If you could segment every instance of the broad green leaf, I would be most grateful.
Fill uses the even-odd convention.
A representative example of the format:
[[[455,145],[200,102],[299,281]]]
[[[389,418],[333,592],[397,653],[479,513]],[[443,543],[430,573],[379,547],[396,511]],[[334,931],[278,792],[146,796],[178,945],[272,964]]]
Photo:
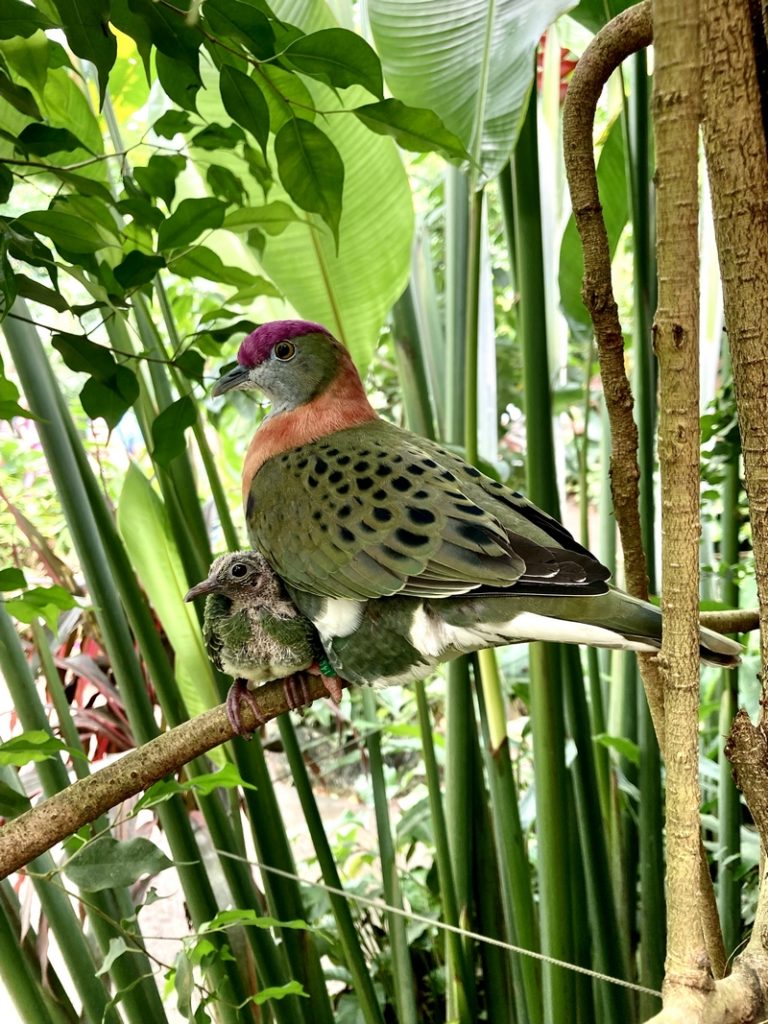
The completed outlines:
[[[621,121],[618,117],[610,128],[598,160],[597,169],[598,186],[611,257],[615,252],[629,215],[628,208],[624,137]],[[574,219],[571,215],[564,231],[560,250],[559,273],[559,287],[561,308],[572,330],[577,333],[592,332],[591,320],[582,300],[582,290],[584,269],[583,250]]]
[[[12,307],[18,293],[18,288],[15,276],[8,258],[8,253],[10,246],[10,237],[6,232],[0,239],[0,322],[4,319]]]
[[[188,0],[178,0],[170,7],[152,0],[128,0],[129,9],[145,23],[152,42],[160,53],[186,65],[199,80],[199,50],[203,36],[183,17],[179,16],[179,10],[187,11],[190,6]]]
[[[283,202],[278,201],[255,207],[244,206],[226,215],[222,226],[236,232],[247,231],[256,226],[271,235],[279,235],[290,224],[300,219],[294,208]]]
[[[2,360],[0,360],[0,420],[9,420],[17,416],[35,419],[31,412],[20,405],[18,401],[19,397],[19,391],[16,385],[4,375]],[[0,570],[0,578],[3,572],[15,572],[20,570]],[[0,590],[7,589],[14,589],[0,585]],[[15,280],[20,284],[20,275]]]
[[[179,554],[174,543],[163,504],[137,466],[132,463],[127,472],[118,504],[117,524],[140,580],[175,652],[175,671],[185,706],[191,717],[220,702],[219,696],[195,611],[183,598],[189,587]],[[223,764],[223,754],[214,751],[210,756],[219,764]]]
[[[84,336],[62,332],[52,335],[52,345],[61,355],[66,365],[73,371],[86,373],[100,380],[108,380],[113,377],[116,369],[116,364],[113,354],[103,346],[95,343]]]
[[[184,247],[190,244],[205,231],[220,227],[223,221],[226,207],[221,201],[213,198],[191,199],[183,199],[171,216],[158,229],[158,249],[162,252]]]
[[[117,43],[109,25],[109,0],[53,0],[60,15],[69,46],[76,55],[94,64],[98,72],[100,99],[100,106],[103,104],[109,72],[114,64],[117,54]]]
[[[115,368],[114,376],[103,381],[93,377],[86,381],[80,393],[80,399],[84,410],[91,419],[104,418],[109,428],[113,430],[127,410],[132,406],[139,396],[139,385],[135,373],[126,366],[120,365]]]
[[[139,837],[122,841],[116,840],[108,836],[99,836],[85,844],[64,866],[63,871],[70,880],[81,889],[91,892],[131,885],[143,875],[155,875],[174,865],[159,848],[147,839]]]
[[[281,999],[291,995],[309,998],[300,982],[294,980],[280,986],[267,986],[251,997],[251,1001],[256,1005],[262,1005],[269,1000],[274,999]]]
[[[14,223],[26,229],[49,237],[57,249],[64,250],[76,254],[93,253],[104,247],[107,243],[94,228],[92,225],[71,214],[57,210],[40,210],[23,213]]]
[[[279,293],[273,284],[263,278],[256,278],[244,268],[226,266],[216,252],[204,246],[196,246],[180,257],[171,261],[169,265],[170,269],[179,276],[191,278],[198,277],[240,288],[250,287],[256,283],[259,287],[259,293],[278,297]]]
[[[583,25],[593,33],[597,33],[609,21],[622,11],[632,5],[633,0],[582,0],[569,12],[569,16]]]
[[[44,14],[31,5],[20,0],[3,0],[0,10],[0,39],[7,39],[17,36],[27,38],[39,29],[43,30],[55,27],[54,23],[49,20]]]
[[[65,312],[70,308],[66,299],[58,292],[23,274],[17,273],[15,277],[18,295],[51,307],[59,312]]]
[[[242,180],[227,168],[213,163],[206,173],[206,180],[210,189],[215,196],[223,201],[228,205],[241,205],[246,199],[245,187]]]
[[[96,972],[96,978],[108,974],[117,960],[124,954],[130,952],[135,954],[135,947],[129,947],[123,937],[110,939],[108,949],[100,967]]]
[[[233,120],[252,134],[265,154],[267,141],[269,134],[269,110],[265,99],[259,86],[247,75],[226,63],[220,70],[220,92],[224,108]]]
[[[131,250],[114,269],[113,273],[116,279],[125,290],[145,285],[154,279],[157,274],[165,265],[165,261],[163,257],[147,254],[138,250]]]
[[[174,59],[172,55],[157,51],[156,60],[157,73],[164,90],[171,100],[187,111],[196,112],[196,98],[201,85],[199,73],[196,64]]]
[[[42,115],[32,93],[27,88],[16,83],[0,67],[0,96],[21,113],[36,120],[42,120]]]
[[[172,780],[161,780],[149,787],[134,807],[132,813],[134,815],[144,808],[151,807],[170,800],[173,796],[192,792],[205,797],[218,789],[228,789],[247,788],[255,790],[255,786],[243,779],[233,764],[227,763],[218,771],[197,776],[183,783]]]
[[[383,97],[383,85],[381,65],[377,54],[362,37],[353,32],[340,28],[329,28],[300,37],[287,48],[282,55],[282,59],[297,69],[336,88],[344,88],[354,85],[361,85],[377,97]]]
[[[40,762],[53,757],[63,752],[85,759],[82,751],[71,748],[43,730],[31,730],[0,744],[0,764],[5,765],[22,766],[31,762]]]
[[[25,127],[18,137],[17,144],[18,149],[26,154],[41,156],[45,156],[58,152],[69,152],[82,147],[81,141],[66,128],[57,128],[38,123],[34,123]]]
[[[8,819],[16,817],[30,809],[31,803],[27,796],[12,787],[5,782],[0,780],[0,816]]]
[[[203,10],[210,31],[218,38],[228,38],[242,44],[260,60],[267,60],[275,55],[275,34],[269,19],[256,5],[238,0],[206,0]]]
[[[377,133],[391,135],[401,148],[418,152],[436,151],[449,160],[466,160],[470,158],[460,139],[445,128],[439,117],[430,110],[409,107],[395,99],[386,99],[379,102],[358,107],[353,112],[366,126]]]
[[[618,736],[614,736],[604,733],[593,735],[593,741],[609,749],[614,750],[633,764],[638,765],[640,761],[640,750],[637,744],[624,737]]]
[[[287,928],[299,930],[308,930],[310,926],[303,919],[279,920],[259,913],[255,910],[247,908],[220,911],[211,921],[203,923],[198,930],[201,935],[234,927],[252,926],[262,928]]]
[[[203,129],[191,138],[190,145],[207,150],[215,150],[221,148],[233,148],[245,140],[245,134],[238,124],[223,126],[213,122]],[[220,110],[217,104],[216,110],[218,114]]]
[[[195,405],[190,396],[185,395],[169,405],[160,413],[152,423],[153,459],[162,466],[166,466],[184,452],[186,443],[185,431],[196,422],[197,414]]]
[[[263,86],[263,91],[269,109],[271,130],[276,133],[284,123],[294,117],[300,117],[314,122],[316,115],[313,98],[300,76],[273,64],[262,64],[255,70],[259,81]]]
[[[300,119],[294,119],[285,123],[275,137],[275,153],[281,183],[292,199],[304,210],[319,214],[330,227],[338,249],[344,175],[344,165],[337,149],[326,134],[310,122]]]
[[[26,581],[24,573],[21,569],[14,567],[8,567],[0,570],[0,591],[10,591],[22,589],[26,586]]]
[[[173,359],[173,365],[179,369],[185,376],[202,384],[205,376],[205,357],[199,352],[193,349],[189,349]]]
[[[156,120],[153,125],[153,130],[157,135],[167,138],[173,138],[176,134],[188,132],[192,128],[192,123],[187,112],[173,109],[167,111]]]
[[[153,154],[145,167],[136,167],[133,172],[136,181],[149,195],[161,198],[169,209],[175,195],[176,179],[186,165],[186,159],[180,155],[166,156]]]
[[[543,32],[558,16],[574,6],[574,0],[498,0],[491,4],[484,0],[371,0],[368,6],[370,24],[387,82],[394,96],[410,106],[433,110],[449,130],[459,137],[471,156],[474,167],[479,167],[477,186],[497,176],[513,150],[534,80],[534,53]]]

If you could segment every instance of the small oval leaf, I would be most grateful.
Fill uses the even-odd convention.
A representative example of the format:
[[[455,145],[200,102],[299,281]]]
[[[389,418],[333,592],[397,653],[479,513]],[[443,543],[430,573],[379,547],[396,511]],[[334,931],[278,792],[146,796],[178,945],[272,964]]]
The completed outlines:
[[[253,135],[265,155],[270,123],[269,109],[260,88],[249,76],[229,65],[223,65],[220,74],[220,90],[223,106],[233,120]]]
[[[301,119],[294,119],[285,123],[275,137],[275,151],[281,183],[293,200],[304,210],[319,214],[331,229],[335,241],[338,246],[344,176],[344,166],[338,151],[328,137],[312,123]]]

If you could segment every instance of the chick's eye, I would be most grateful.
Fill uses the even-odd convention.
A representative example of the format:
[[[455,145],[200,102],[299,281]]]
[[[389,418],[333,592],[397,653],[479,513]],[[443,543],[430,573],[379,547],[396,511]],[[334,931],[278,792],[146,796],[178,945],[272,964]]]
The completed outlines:
[[[248,571],[248,567],[243,563],[235,563],[231,568],[231,575],[236,578],[240,579],[246,576]]]
[[[294,356],[296,349],[294,344],[289,341],[280,341],[275,345],[273,350],[276,358],[283,361],[288,361]]]

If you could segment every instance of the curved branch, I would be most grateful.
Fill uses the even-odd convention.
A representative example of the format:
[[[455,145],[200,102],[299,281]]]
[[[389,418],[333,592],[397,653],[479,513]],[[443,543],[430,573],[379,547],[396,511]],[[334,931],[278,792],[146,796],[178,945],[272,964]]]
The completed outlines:
[[[615,512],[623,548],[627,589],[634,595],[648,599],[648,580],[646,562],[640,539],[638,441],[637,428],[632,415],[633,396],[625,368],[623,336],[611,282],[611,259],[598,191],[592,141],[595,110],[602,90],[610,75],[624,59],[652,42],[651,0],[645,0],[614,18],[592,41],[574,70],[566,97],[563,118],[564,157],[575,220],[584,250],[584,276],[583,299],[593,321],[612,436],[611,481]]]
[[[0,831],[0,878],[4,878],[116,805],[144,790],[160,779],[181,769],[184,765],[235,736],[223,704],[161,735],[86,778],[80,780],[7,823]],[[288,710],[282,680],[261,685],[256,694],[264,723]],[[328,694],[322,677],[306,674],[308,703]],[[241,713],[245,727],[254,730],[259,724],[247,702],[242,702]]]

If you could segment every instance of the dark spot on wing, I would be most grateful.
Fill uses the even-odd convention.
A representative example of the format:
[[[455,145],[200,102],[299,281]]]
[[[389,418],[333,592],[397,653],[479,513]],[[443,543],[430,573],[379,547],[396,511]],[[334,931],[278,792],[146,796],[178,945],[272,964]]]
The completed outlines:
[[[391,475],[392,471],[391,467],[386,464],[382,464],[377,467],[376,474],[379,477],[385,477]]]
[[[333,470],[329,475],[328,479],[329,483],[334,484],[341,482],[343,479],[343,474],[338,470]]]
[[[429,543],[429,537],[425,535],[417,534],[409,530],[402,528],[398,528],[395,532],[395,538],[403,544],[410,547],[420,547]]]
[[[392,485],[398,492],[406,492],[411,488],[411,484],[409,480],[401,475],[393,479]]]
[[[318,456],[315,460],[314,470],[319,475],[324,474],[327,470],[328,466],[327,462],[323,459]]]
[[[346,543],[350,543],[354,542],[355,538],[354,533],[345,527],[341,526],[339,529],[339,535],[342,541]]]
[[[409,507],[407,511],[409,519],[415,524],[424,525],[431,525],[436,521],[436,517],[434,513],[428,509],[416,507]]]
[[[381,507],[377,507],[373,509],[373,515],[376,520],[382,523],[390,522],[392,518],[392,513],[389,509]]]
[[[356,480],[357,487],[360,491],[364,491],[368,490],[372,487],[374,482],[371,477],[361,477]]]

